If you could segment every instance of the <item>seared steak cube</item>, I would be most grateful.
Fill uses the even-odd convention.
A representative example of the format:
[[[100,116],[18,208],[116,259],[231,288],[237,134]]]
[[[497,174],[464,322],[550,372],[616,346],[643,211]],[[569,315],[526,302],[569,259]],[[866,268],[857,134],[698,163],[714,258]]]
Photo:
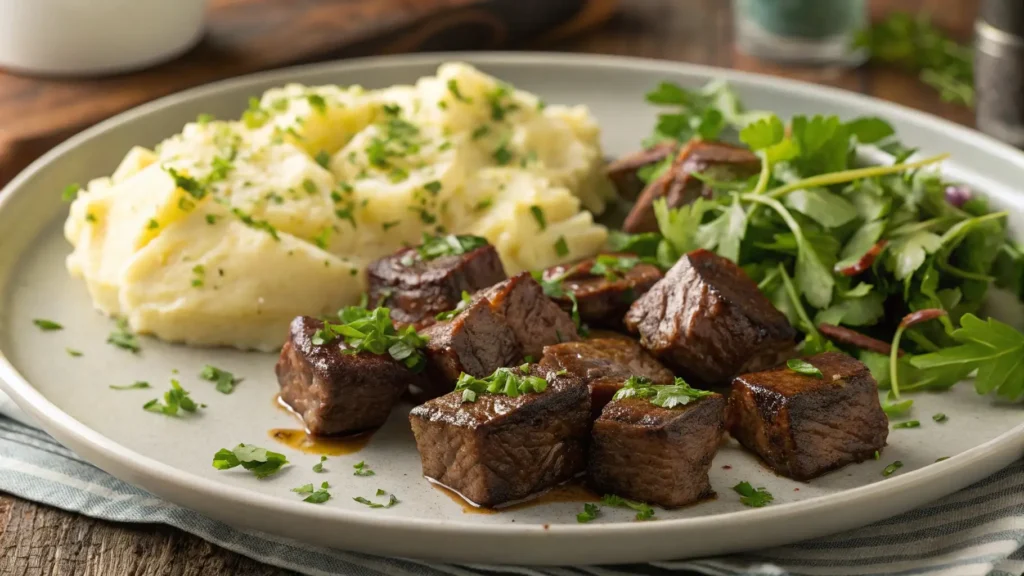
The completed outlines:
[[[313,335],[325,325],[322,321],[301,315],[291,322],[289,339],[284,345],[275,369],[280,387],[280,398],[302,418],[308,433],[315,435],[349,434],[373,429],[382,425],[408,386],[421,383],[424,376],[413,372],[387,354],[379,355],[363,351],[354,354],[344,353],[346,346],[340,338],[321,345],[312,344]]]
[[[660,177],[649,183],[644,189],[623,224],[623,230],[630,233],[651,232],[659,231],[653,207],[657,198],[664,198],[669,208],[673,208],[694,202],[699,197],[711,198],[714,190],[695,177],[693,173],[702,173],[716,180],[728,181],[756,175],[760,168],[760,159],[749,150],[723,143],[694,140],[682,148],[673,161],[672,166]]]
[[[442,255],[431,257],[434,252],[425,251],[420,247],[406,248],[392,255],[377,260],[368,265],[369,300],[377,306],[390,307],[392,319],[397,323],[424,326],[432,324],[437,314],[454,309],[459,304],[463,290],[471,294],[508,278],[496,250],[482,239],[464,236],[444,236],[427,242],[452,242],[452,248]],[[464,247],[472,248],[462,253]]]
[[[641,344],[657,358],[689,380],[708,385],[727,385],[735,375],[776,365],[793,354],[795,332],[784,315],[776,309],[744,272],[732,262],[705,250],[696,250],[682,257],[654,287],[632,305],[625,319],[627,327],[641,336]]]
[[[718,393],[681,405],[669,408],[657,406],[646,399],[628,398],[613,401],[605,407],[593,427],[588,472],[591,484],[599,491],[666,507],[679,507],[713,495],[709,481],[708,472],[724,433],[725,399]]]
[[[605,254],[569,266],[556,266],[545,271],[544,280],[558,282],[562,292],[551,296],[565,311],[571,311],[573,306],[572,297],[576,300],[581,320],[589,325],[616,328],[622,326],[622,318],[634,301],[648,291],[662,276],[661,270],[655,265],[643,262],[635,256],[627,254]]]
[[[439,322],[422,331],[429,339],[426,347],[432,384],[427,392],[436,395],[450,391],[461,372],[478,377],[487,376],[500,367],[520,363],[527,356],[539,358],[545,345],[561,342],[579,340],[572,318],[545,296],[541,287],[528,273],[522,273],[477,294],[466,308],[447,321]]]
[[[827,352],[805,359],[822,373],[822,378],[801,374],[784,367],[740,376],[733,382],[728,409],[728,427],[730,432],[742,445],[756,453],[778,473],[799,480],[807,480],[850,463],[870,458],[885,445],[888,433],[888,421],[879,401],[876,382],[865,365],[853,358],[839,352]]]
[[[627,336],[610,333],[581,341],[551,345],[544,348],[541,366],[552,371],[564,370],[569,374],[579,377],[588,385],[591,393],[592,417],[597,418],[604,407],[630,376],[643,376],[657,384],[671,384],[674,380],[673,374],[645,351],[635,340]]]
[[[638,176],[638,171],[642,168],[658,163],[675,153],[675,143],[664,141],[643,150],[638,151],[619,158],[607,165],[605,170],[608,177],[612,182],[622,198],[632,201],[636,199],[643,186],[643,182]]]
[[[410,421],[422,462],[424,476],[457,492],[471,502],[481,506],[491,507],[524,498],[571,479],[585,470],[590,421],[589,395],[585,384],[571,376],[542,371],[535,365],[529,369],[530,375],[546,379],[548,387],[542,392],[531,392],[512,397],[499,393],[478,393],[474,401],[464,401],[464,391],[454,391],[414,408],[410,415]],[[508,370],[520,372],[519,366]]]

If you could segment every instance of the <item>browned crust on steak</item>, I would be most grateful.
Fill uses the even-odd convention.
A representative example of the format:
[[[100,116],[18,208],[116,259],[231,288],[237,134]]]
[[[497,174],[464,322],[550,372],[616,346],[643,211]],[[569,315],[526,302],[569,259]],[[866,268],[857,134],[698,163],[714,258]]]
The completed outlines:
[[[714,494],[707,475],[724,433],[724,415],[726,400],[720,395],[716,394],[682,406],[669,409],[658,407],[645,400],[631,398],[609,403],[594,424],[588,471],[590,481],[598,491],[671,508],[686,505]]]
[[[796,332],[785,317],[761,292],[753,281],[735,264],[702,248],[689,253],[679,260],[654,287],[632,305],[625,318],[627,329],[640,335],[641,344],[658,359],[684,377],[708,386],[727,385],[734,375],[776,365],[794,354]]]
[[[280,398],[301,416],[308,432],[314,435],[349,434],[376,428],[383,424],[407,387],[425,382],[423,376],[412,372],[388,355],[377,355],[367,352],[348,354],[341,352],[347,348],[340,339],[321,346],[312,344],[311,339],[316,330],[323,327],[323,322],[312,317],[298,317],[291,323],[289,340],[285,343],[275,369],[280,387]]]
[[[606,173],[621,197],[627,200],[634,200],[643,187],[643,183],[637,175],[638,169],[660,162],[673,153],[676,146],[675,142],[659,142],[653,146],[621,157],[610,163],[606,167]]]
[[[570,479],[585,469],[590,426],[590,402],[586,386],[575,377],[551,375],[547,391],[510,398],[499,394],[480,394],[475,402],[462,403],[462,391],[449,393],[412,409],[410,421],[421,458],[424,476],[456,491],[475,504],[490,507],[521,499]],[[533,365],[530,372],[543,378],[548,373]]]
[[[827,352],[805,359],[822,372],[823,378],[819,379],[782,368],[739,376],[734,381],[729,401],[727,423],[730,433],[744,446],[757,454],[778,473],[799,480],[807,480],[848,464],[868,459],[884,447],[888,434],[888,420],[878,399],[877,384],[865,365],[849,356],[836,352]]]
[[[631,269],[611,280],[602,275],[592,274],[590,270],[596,261],[596,257],[568,266],[555,266],[545,271],[544,275],[547,280],[566,274],[561,284],[567,295],[551,298],[569,313],[573,305],[568,294],[572,294],[576,299],[581,320],[589,325],[616,328],[622,327],[622,319],[632,303],[646,292],[664,276],[656,265],[639,262]],[[614,256],[636,257],[631,254],[610,254]]]

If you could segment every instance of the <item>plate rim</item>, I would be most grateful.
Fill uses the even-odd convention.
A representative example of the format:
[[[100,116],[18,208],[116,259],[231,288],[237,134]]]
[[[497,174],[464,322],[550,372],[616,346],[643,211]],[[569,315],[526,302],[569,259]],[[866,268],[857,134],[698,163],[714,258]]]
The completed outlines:
[[[365,525],[390,530],[428,531],[454,537],[474,535],[517,536],[539,532],[580,536],[618,534],[654,536],[675,530],[699,530],[704,527],[729,528],[752,522],[762,523],[784,521],[849,505],[852,500],[869,501],[892,492],[906,493],[954,478],[972,478],[971,483],[981,478],[970,470],[982,461],[1024,447],[1024,423],[945,461],[878,482],[830,494],[774,506],[688,518],[667,519],[654,523],[619,522],[590,524],[488,524],[381,515],[328,507],[311,507],[300,502],[235,488],[156,460],[128,448],[90,428],[56,406],[22,376],[0,349],[0,386],[49,433],[72,444],[79,444],[99,455],[104,465],[133,471],[146,478],[145,483],[158,482],[193,491],[206,498],[241,506],[258,506],[265,513],[280,514],[296,519],[312,517],[351,526]],[[335,72],[351,72],[372,68],[397,68],[456,60],[475,65],[517,65],[527,67],[597,68],[610,70],[642,69],[667,75],[703,76],[755,86],[771,85],[772,90],[798,93],[822,101],[874,106],[884,115],[899,115],[910,122],[937,127],[965,144],[995,155],[1024,170],[1024,153],[979,132],[938,117],[894,103],[837,88],[766,75],[702,65],[635,57],[547,52],[438,52],[423,54],[368,57],[294,66],[250,74],[193,87],[131,108],[74,135],[38,158],[0,190],[0,212],[8,208],[18,194],[25,194],[24,184],[45,166],[109,130],[183,101],[214,96],[225,90],[269,82],[286,82],[300,75]]]

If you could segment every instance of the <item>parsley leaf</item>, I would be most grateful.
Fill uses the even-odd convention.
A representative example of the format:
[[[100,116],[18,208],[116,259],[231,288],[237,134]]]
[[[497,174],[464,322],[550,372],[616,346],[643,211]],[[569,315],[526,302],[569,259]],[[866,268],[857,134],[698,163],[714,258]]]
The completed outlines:
[[[66,348],[66,352],[69,356],[74,357],[79,357],[84,356],[82,352],[78,350],[70,348]]]
[[[883,469],[882,474],[885,478],[895,473],[899,469],[903,467],[903,463],[898,460],[888,465]]]
[[[233,468],[239,465],[253,473],[259,480],[279,471],[288,461],[284,455],[253,445],[247,445],[243,443],[230,450],[222,449],[215,454],[213,460],[213,467],[219,470],[225,470]]]
[[[363,460],[353,465],[354,470],[355,470],[353,475],[360,476],[371,476],[375,475],[375,473]]]
[[[469,306],[472,302],[472,296],[466,291],[462,291],[461,299],[456,308],[448,311],[439,313],[434,318],[439,321],[444,321],[452,319]]]
[[[322,150],[316,154],[315,158],[314,158],[317,164],[326,169],[329,168],[330,160],[330,155],[326,151]]]
[[[577,523],[586,523],[596,519],[599,514],[600,508],[596,504],[590,503],[585,503],[583,512],[577,514]]]
[[[545,214],[542,208],[536,205],[531,205],[529,209],[538,226],[541,231],[545,230],[547,227],[546,221]]]
[[[189,392],[182,388],[177,380],[171,379],[171,389],[165,392],[162,404],[159,399],[154,399],[144,404],[143,408],[148,411],[163,414],[169,416],[177,416],[179,409],[187,412],[194,413],[201,406],[196,404],[189,395]]]
[[[943,413],[937,413],[932,416],[933,421],[937,422],[938,423],[943,423],[947,421],[948,417]]]
[[[342,338],[347,346],[341,353],[350,354],[367,352],[378,355],[388,354],[414,372],[422,371],[425,367],[426,359],[422,349],[426,344],[427,338],[418,334],[414,327],[406,326],[399,330],[394,327],[390,317],[390,309],[385,306],[367,310],[365,300],[361,305],[345,307],[337,314],[341,322],[337,324],[325,321],[323,327],[315,332],[312,339],[313,345],[322,345],[330,343],[336,338]]]
[[[304,502],[315,504],[319,504],[323,503],[327,501],[331,498],[331,494],[325,489],[318,489],[310,494],[310,495],[303,499]]]
[[[626,499],[612,494],[605,494],[601,499],[601,504],[610,507],[624,507],[636,511],[636,521],[644,521],[652,519],[655,513],[653,508],[645,503]]]
[[[199,375],[202,379],[216,383],[216,391],[226,394],[230,394],[234,389],[235,385],[241,382],[242,378],[237,378],[230,372],[218,368],[211,365],[205,365]]]
[[[818,368],[806,361],[798,358],[791,358],[786,363],[787,368],[792,371],[800,374],[820,379],[824,378],[822,372]]]
[[[421,244],[416,250],[418,256],[426,262],[440,257],[465,254],[489,244],[486,239],[478,236],[468,235],[453,235],[431,236],[424,234]]]
[[[81,189],[80,185],[76,183],[73,183],[68,185],[63,189],[62,194],[62,200],[65,202],[70,202],[75,200]]]
[[[543,378],[529,374],[528,365],[524,363],[521,367],[509,368],[504,367],[496,369],[494,373],[484,378],[478,378],[462,372],[456,383],[455,391],[462,391],[462,402],[475,402],[478,396],[484,393],[501,394],[511,397],[515,397],[530,393],[541,393],[547,389],[548,382]]]
[[[756,508],[763,507],[773,502],[774,498],[772,494],[762,487],[755,489],[749,482],[743,481],[734,486],[733,490],[741,496],[740,502],[747,506]]]
[[[56,331],[63,330],[63,326],[55,321],[44,319],[34,319],[32,323],[43,331]]]
[[[601,254],[596,257],[589,271],[590,275],[601,276],[610,281],[614,281],[622,277],[636,266],[640,262],[640,258],[632,256]]]
[[[357,502],[372,508],[390,508],[400,502],[394,494],[389,494],[379,488],[376,493],[377,496],[389,495],[389,497],[387,502],[383,504],[374,502],[364,497],[356,497],[352,499]]]
[[[110,385],[109,388],[116,390],[146,389],[151,387],[149,383],[144,381],[137,381],[129,385]]]
[[[691,388],[681,377],[676,377],[674,385],[655,385],[647,378],[640,376],[630,376],[625,382],[622,388],[617,391],[613,397],[614,400],[633,398],[645,399],[654,405],[669,409],[679,406],[684,406],[693,401],[716,394],[713,392]]]
[[[893,429],[898,429],[915,428],[920,427],[920,422],[917,420],[907,420],[909,421],[900,422],[893,425]]]
[[[559,236],[554,244],[554,249],[557,256],[561,258],[568,256],[570,251],[566,240],[564,236]]]
[[[323,472],[323,463],[327,460],[326,456],[321,455],[320,461],[313,465],[312,470],[318,473]]]

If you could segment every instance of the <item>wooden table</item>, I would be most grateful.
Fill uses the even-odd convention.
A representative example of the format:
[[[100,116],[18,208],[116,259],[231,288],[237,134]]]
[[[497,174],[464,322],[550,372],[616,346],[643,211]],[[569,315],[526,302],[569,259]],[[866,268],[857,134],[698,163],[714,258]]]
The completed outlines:
[[[44,575],[197,575],[212,576],[233,574],[278,575],[292,573],[266,566],[167,526],[113,524],[42,506],[0,492],[0,576]],[[619,14],[602,30],[543,48],[564,51],[642,56],[748,70],[836,86],[897,102],[972,126],[974,118],[969,110],[941,102],[934,92],[903,71],[874,67],[851,70],[787,68],[759,63],[735,53],[732,48],[732,18],[728,0],[625,0]],[[870,0],[874,15],[893,9],[932,12],[937,23],[964,38],[969,37],[979,0]]]

